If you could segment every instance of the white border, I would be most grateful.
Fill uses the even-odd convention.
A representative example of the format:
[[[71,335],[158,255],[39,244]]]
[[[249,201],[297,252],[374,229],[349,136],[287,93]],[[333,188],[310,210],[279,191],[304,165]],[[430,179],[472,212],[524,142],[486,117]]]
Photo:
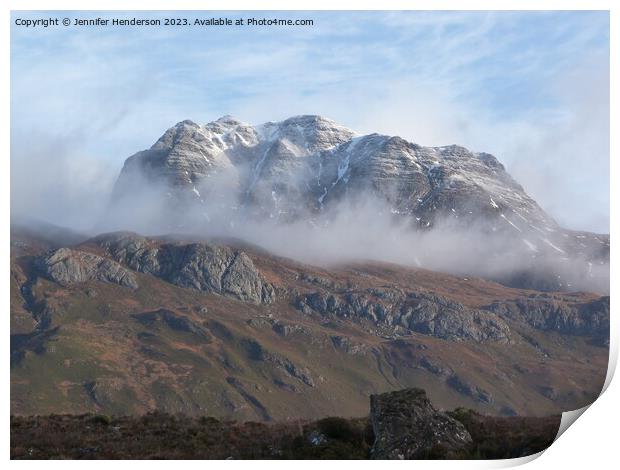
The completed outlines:
[[[349,10],[405,10],[409,9],[426,10],[611,10],[611,129],[618,129],[617,109],[618,93],[614,84],[620,83],[617,70],[618,52],[619,2],[612,0],[435,0],[419,0],[415,1],[389,0],[376,1],[360,0],[354,3],[343,0],[299,0],[294,3],[286,0],[262,0],[259,6],[248,0],[210,1],[188,0],[171,1],[153,0],[147,2],[135,0],[95,0],[87,2],[76,0],[4,0],[0,9],[0,36],[3,42],[0,58],[0,73],[2,85],[1,102],[0,141],[4,148],[0,174],[2,178],[0,205],[6,222],[3,228],[1,254],[4,268],[2,272],[5,336],[9,329],[9,265],[10,173],[10,85],[9,81],[10,53],[10,10]],[[617,443],[617,405],[620,401],[620,387],[616,381],[610,383],[618,359],[618,325],[616,309],[612,309],[612,337],[609,368],[606,384],[610,388],[580,417],[578,426],[573,426],[540,456],[506,461],[402,462],[381,462],[363,461],[354,463],[357,467],[395,466],[414,465],[425,468],[495,468],[517,466],[530,461],[529,468],[547,468],[551,465],[556,468],[607,468],[613,465]],[[4,457],[9,458],[9,433],[8,418],[10,411],[9,361],[6,355],[2,364],[4,380],[1,397],[5,420],[2,429]],[[618,217],[613,216],[619,189],[612,183],[618,180],[618,163],[611,158],[611,233],[617,233]],[[265,468],[291,466],[290,462],[259,461],[249,462],[208,462],[209,466],[239,467],[249,465]],[[618,291],[615,279],[617,260],[616,252],[612,247],[611,254],[612,299],[616,298]],[[45,462],[46,467],[57,468],[61,465],[83,465],[78,462]],[[616,136],[611,132],[611,155],[618,156],[618,144]],[[203,467],[206,463],[198,461],[183,461],[181,465]],[[10,465],[29,467],[36,464],[29,462],[11,462]],[[317,463],[299,461],[294,465],[309,468]],[[109,462],[102,461],[90,463],[95,466],[108,466]],[[167,464],[152,460],[148,465],[159,467]],[[344,464],[332,461],[321,464],[330,467]],[[121,460],[116,465],[127,468],[132,464]]]

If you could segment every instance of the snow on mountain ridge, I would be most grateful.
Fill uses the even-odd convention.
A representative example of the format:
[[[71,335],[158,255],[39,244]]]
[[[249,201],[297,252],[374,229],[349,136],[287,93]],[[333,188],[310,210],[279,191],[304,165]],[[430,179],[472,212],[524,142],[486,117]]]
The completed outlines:
[[[219,207],[248,208],[250,214],[283,222],[311,218],[344,201],[355,203],[369,196],[384,201],[392,215],[409,218],[411,226],[426,230],[445,220],[460,226],[486,226],[490,231],[504,234],[533,254],[551,250],[558,255],[591,251],[592,247],[605,258],[609,245],[608,239],[587,237],[578,239],[560,227],[524,190],[506,171],[495,156],[482,152],[475,153],[461,146],[424,147],[399,137],[374,133],[361,135],[322,116],[303,115],[253,126],[227,115],[203,125],[185,119],[166,131],[151,148],[127,158],[116,185],[115,194],[133,195],[140,187],[132,176],[136,174],[164,188],[167,200],[175,207],[172,212],[182,212],[187,201],[199,202],[207,213],[216,200]]]
[[[320,211],[330,198],[339,198],[349,191],[348,184],[378,192],[396,205],[395,213],[417,214],[426,226],[433,222],[430,213],[438,210],[437,197],[458,189],[472,193],[488,193],[487,204],[494,210],[498,209],[489,201],[494,198],[500,203],[527,205],[522,211],[514,211],[521,217],[534,213],[538,222],[543,221],[546,226],[555,224],[505,171],[503,165],[492,155],[485,153],[473,153],[461,146],[423,147],[398,137],[378,134],[359,135],[327,118],[315,115],[300,115],[278,122],[268,122],[254,127],[228,115],[201,126],[190,120],[181,121],[166,131],[150,149],[128,158],[119,180],[130,170],[138,170],[155,179],[165,180],[179,191],[185,188],[192,192],[211,175],[220,172],[232,173],[238,181],[240,194],[269,210],[276,194],[282,193],[283,187],[302,184],[308,189],[304,202],[296,200],[290,204]],[[457,207],[450,207],[450,212],[456,213]],[[283,215],[270,213],[271,217]],[[303,157],[303,162],[294,161]]]

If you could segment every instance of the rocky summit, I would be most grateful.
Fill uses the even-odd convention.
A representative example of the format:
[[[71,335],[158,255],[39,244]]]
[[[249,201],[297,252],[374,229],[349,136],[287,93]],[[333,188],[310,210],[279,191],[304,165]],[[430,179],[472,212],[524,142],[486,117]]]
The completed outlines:
[[[495,242],[487,243],[485,256],[505,255],[508,250],[515,259],[531,261],[521,271],[498,275],[494,279],[521,287],[571,290],[572,285],[594,277],[593,268],[609,263],[609,236],[563,229],[539,206],[509,174],[496,157],[487,153],[474,152],[459,146],[425,147],[396,136],[375,134],[361,135],[321,116],[295,116],[280,122],[271,122],[254,126],[226,116],[204,125],[185,120],[170,128],[150,149],[139,152],[127,159],[115,186],[109,217],[113,219],[120,213],[145,213],[145,207],[157,206],[152,222],[167,221],[166,231],[186,228],[199,221],[209,223],[213,214],[243,214],[243,218],[267,219],[277,224],[301,220],[316,223],[318,217],[344,205],[354,208],[368,199],[381,202],[381,210],[417,231],[471,229],[487,234]]]

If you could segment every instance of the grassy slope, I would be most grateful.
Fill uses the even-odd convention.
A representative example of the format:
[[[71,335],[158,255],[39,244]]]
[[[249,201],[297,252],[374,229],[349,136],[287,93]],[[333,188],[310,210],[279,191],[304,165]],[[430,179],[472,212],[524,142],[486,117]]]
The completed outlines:
[[[378,337],[353,324],[342,321],[327,323],[298,313],[286,299],[261,307],[177,287],[147,275],[136,274],[140,288],[135,291],[98,281],[68,288],[38,278],[34,289],[37,299],[44,299],[55,311],[49,335],[29,334],[29,320],[17,284],[27,276],[12,276],[12,326],[18,354],[11,368],[11,407],[14,414],[76,413],[139,414],[158,409],[174,413],[232,418],[239,420],[282,420],[330,416],[361,416],[366,414],[369,394],[415,386],[424,387],[438,406],[447,409],[463,406],[494,414],[508,407],[521,414],[545,415],[583,406],[595,398],[604,382],[608,350],[588,344],[587,339],[527,331],[543,347],[544,353],[523,341],[512,344],[449,342],[418,334],[396,341]],[[302,292],[310,287],[298,280],[298,272],[330,279],[339,284],[353,281],[361,287],[396,285],[441,294],[471,306],[485,305],[495,300],[525,296],[529,293],[481,280],[466,280],[422,270],[407,270],[389,265],[359,265],[327,271],[256,253],[252,254],[257,266],[270,281]],[[495,399],[489,404],[481,403],[445,385],[445,380],[416,365],[423,356],[455,370],[459,375],[490,392]],[[200,333],[182,331],[158,320],[149,325],[139,320],[135,315],[165,307],[193,324]],[[257,357],[253,341],[258,343],[263,351],[294,364],[298,371],[308,371],[315,385],[311,387],[272,360]],[[331,336],[346,336],[362,350],[353,355],[335,347]],[[283,337],[273,329],[274,318],[299,330]],[[23,258],[13,260],[12,272],[28,272]],[[540,393],[543,386],[552,387],[557,396],[551,399]],[[576,299],[592,298],[591,294],[575,294]]]

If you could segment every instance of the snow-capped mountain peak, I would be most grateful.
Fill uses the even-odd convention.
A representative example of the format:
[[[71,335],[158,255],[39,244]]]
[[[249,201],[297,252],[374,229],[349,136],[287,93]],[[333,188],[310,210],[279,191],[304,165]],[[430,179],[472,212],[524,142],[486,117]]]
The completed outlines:
[[[166,131],[151,148],[128,157],[115,187],[115,198],[141,192],[144,185],[136,184],[136,175],[163,189],[167,201],[175,207],[174,212],[184,212],[178,208],[192,201],[204,205],[205,214],[213,200],[221,207],[246,207],[252,215],[282,222],[314,217],[345,201],[352,203],[371,197],[383,201],[391,214],[408,219],[413,228],[427,230],[447,221],[453,225],[482,227],[491,232],[505,235],[529,254],[551,252],[558,256],[596,251],[604,258],[609,249],[608,237],[575,234],[562,229],[524,190],[508,173],[496,157],[484,152],[476,153],[460,146],[424,147],[399,137],[377,134],[359,135],[329,119],[314,115],[299,115],[277,122],[269,122],[254,126],[227,115],[203,125],[187,120],[180,122]]]

